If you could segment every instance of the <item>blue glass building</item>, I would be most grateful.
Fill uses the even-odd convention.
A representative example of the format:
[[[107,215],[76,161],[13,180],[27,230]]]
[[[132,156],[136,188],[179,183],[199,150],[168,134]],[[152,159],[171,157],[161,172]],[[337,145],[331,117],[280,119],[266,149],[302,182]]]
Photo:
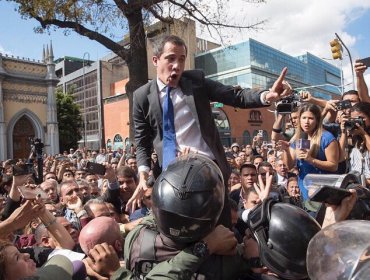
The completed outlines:
[[[325,61],[309,53],[294,57],[252,39],[241,43],[224,48],[218,48],[195,56],[195,65],[197,69],[203,69],[207,77],[230,85],[239,85],[243,87],[260,87],[263,89],[269,88],[276,79],[284,67],[288,67],[288,73],[286,78],[294,88],[299,88],[317,85],[327,85],[316,88],[309,89],[314,96],[326,99],[331,99],[332,95],[340,95],[341,74],[340,69]]]
[[[195,56],[195,68],[204,70],[206,77],[228,85],[238,85],[245,87],[266,89],[270,88],[280,74],[284,67],[288,67],[288,73],[286,78],[293,88],[297,89],[320,85],[320,87],[309,88],[309,90],[314,96],[328,100],[333,98],[338,99],[341,93],[341,73],[340,69],[329,63],[309,53],[296,57],[287,54],[252,39],[243,42],[227,47],[218,48],[199,54]],[[267,109],[253,109],[246,112],[236,114],[231,110],[227,108],[219,108],[223,104],[215,104],[213,110],[214,118],[220,134],[221,139],[224,145],[230,146],[232,142],[238,142],[244,144],[249,144],[252,138],[262,129],[264,140],[269,141],[273,119]],[[240,122],[246,123],[241,126]]]

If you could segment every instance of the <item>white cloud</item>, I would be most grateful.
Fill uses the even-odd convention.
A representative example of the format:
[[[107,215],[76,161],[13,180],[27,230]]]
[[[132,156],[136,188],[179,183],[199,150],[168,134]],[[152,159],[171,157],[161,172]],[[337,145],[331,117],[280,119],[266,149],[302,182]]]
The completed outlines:
[[[231,37],[230,42],[234,43],[246,40],[250,37],[293,56],[309,52],[321,58],[331,58],[331,54],[329,42],[335,38],[335,32],[339,35],[351,52],[354,60],[357,56],[357,52],[354,48],[357,38],[345,32],[345,27],[354,20],[362,16],[370,6],[370,1],[356,0],[309,0],[269,0],[265,3],[255,4],[248,3],[242,0],[233,0],[227,3],[231,4],[227,13],[230,20],[229,24],[236,23],[231,19],[238,19],[238,23],[252,23],[258,20],[267,20],[263,30],[257,32],[245,31],[241,33],[238,31],[227,30],[227,35]],[[352,80],[351,68],[349,63],[349,59],[345,56],[343,62],[343,71],[346,82]],[[337,65],[336,60],[333,64]]]

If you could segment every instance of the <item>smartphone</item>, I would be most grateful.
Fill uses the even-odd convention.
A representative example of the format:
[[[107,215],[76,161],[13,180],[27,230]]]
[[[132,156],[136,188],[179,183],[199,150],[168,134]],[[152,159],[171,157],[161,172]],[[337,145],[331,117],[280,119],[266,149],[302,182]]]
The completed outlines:
[[[351,192],[345,189],[334,187],[324,185],[316,190],[310,197],[311,202],[312,201],[319,202],[324,202],[333,205],[339,205],[344,198],[350,196]]]
[[[104,165],[96,163],[91,162],[87,162],[86,168],[87,172],[91,173],[92,174],[104,175],[106,170]]]
[[[21,194],[24,198],[28,200],[32,199],[36,199],[38,197],[44,200],[47,200],[48,198],[47,194],[39,187],[35,186],[36,187],[26,186],[19,186],[18,188]]]
[[[13,176],[18,176],[31,174],[34,173],[30,170],[29,166],[25,165],[14,165],[13,164],[12,169]]]
[[[310,148],[310,140],[306,139],[299,139],[296,144],[296,148],[298,149],[302,149],[309,150]]]
[[[370,67],[370,57],[365,58],[359,60],[359,61],[368,67]]]

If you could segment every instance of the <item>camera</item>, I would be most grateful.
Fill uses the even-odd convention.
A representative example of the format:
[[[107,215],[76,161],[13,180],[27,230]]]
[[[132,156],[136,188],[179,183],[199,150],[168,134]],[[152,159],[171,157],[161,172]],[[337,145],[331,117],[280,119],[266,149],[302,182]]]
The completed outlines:
[[[290,114],[294,109],[295,108],[300,106],[301,102],[301,98],[298,92],[297,91],[293,91],[292,95],[289,96],[281,99],[280,101],[276,103],[276,109],[277,113],[284,114]]]
[[[357,125],[358,123],[361,127],[365,128],[365,123],[363,118],[361,117],[357,117],[355,118],[349,118],[349,119],[345,121],[344,125],[346,129],[351,130],[356,129],[357,127],[356,123]]]
[[[350,100],[344,100],[342,101],[337,102],[336,101],[335,106],[338,111],[351,108],[352,106],[352,104]]]

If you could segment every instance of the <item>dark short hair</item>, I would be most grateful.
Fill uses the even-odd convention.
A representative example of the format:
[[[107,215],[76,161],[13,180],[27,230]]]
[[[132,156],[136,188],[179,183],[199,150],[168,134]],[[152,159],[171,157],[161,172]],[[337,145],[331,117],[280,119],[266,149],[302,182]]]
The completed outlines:
[[[370,103],[366,102],[360,102],[356,104],[351,108],[352,113],[353,112],[360,112],[364,114],[370,119]]]
[[[131,168],[128,166],[122,166],[117,169],[116,174],[118,176],[120,176],[128,178],[134,178],[135,181],[137,181],[137,177],[135,171]]]
[[[248,168],[253,169],[257,172],[256,166],[253,164],[249,163],[245,163],[241,165],[240,169],[240,173],[242,173],[242,171],[244,168]]]
[[[157,39],[153,42],[153,55],[159,57],[163,54],[165,44],[168,42],[169,42],[178,46],[184,46],[187,54],[187,47],[184,41],[184,40],[177,36],[173,35],[165,35],[167,36],[162,36]]]
[[[358,91],[356,90],[349,90],[345,92],[344,92],[341,97],[342,101],[344,97],[344,96],[349,95],[354,95],[359,96]]]
[[[271,165],[272,164],[266,161],[264,161],[262,162],[258,165],[258,168],[264,167],[273,168],[273,166]]]

